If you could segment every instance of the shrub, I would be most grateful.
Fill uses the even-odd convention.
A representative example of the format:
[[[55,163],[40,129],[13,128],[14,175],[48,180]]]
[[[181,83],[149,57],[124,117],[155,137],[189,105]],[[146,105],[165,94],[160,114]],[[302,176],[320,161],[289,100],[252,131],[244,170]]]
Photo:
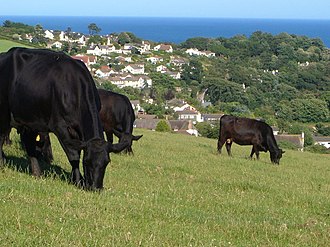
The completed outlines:
[[[166,120],[160,120],[157,125],[155,130],[161,132],[170,132],[171,130],[171,128]]]
[[[312,134],[312,130],[306,126],[302,124],[298,123],[292,123],[288,128],[288,130],[287,130],[289,134],[301,134],[301,132],[304,132],[305,136],[304,144],[305,148],[307,146],[313,145],[314,141],[313,140]]]
[[[313,145],[305,148],[305,151],[308,151],[314,153],[326,154],[330,154],[330,149],[327,149],[325,146],[321,145],[316,144],[318,145]]]
[[[217,139],[219,135],[219,124],[213,124],[206,122],[200,122],[202,123],[197,123],[196,126],[197,129],[199,134],[204,137]]]

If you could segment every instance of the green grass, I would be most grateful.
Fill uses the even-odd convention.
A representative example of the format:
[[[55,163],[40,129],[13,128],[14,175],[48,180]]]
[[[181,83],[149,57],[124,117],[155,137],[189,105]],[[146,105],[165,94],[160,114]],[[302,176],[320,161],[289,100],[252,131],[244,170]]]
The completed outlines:
[[[44,165],[45,175],[42,179],[32,178],[28,171],[28,163],[19,145],[17,135],[13,134],[14,144],[10,147],[5,147],[5,152],[9,158],[9,162],[0,172],[0,246],[7,246],[329,246],[330,238],[330,172],[329,155],[323,155],[287,150],[279,166],[271,165],[268,153],[261,153],[261,161],[249,160],[250,147],[232,146],[233,158],[228,157],[224,148],[222,156],[216,154],[216,140],[175,134],[154,132],[137,129],[134,134],[144,134],[143,138],[133,144],[135,156],[117,155],[111,154],[112,163],[107,168],[104,182],[105,188],[101,193],[86,192],[71,185],[66,181],[70,166],[56,139],[52,135],[52,140],[55,159],[51,168]]]
[[[30,47],[13,41],[5,40],[1,40],[0,38],[0,52],[5,52],[9,50],[10,48],[15,47]]]

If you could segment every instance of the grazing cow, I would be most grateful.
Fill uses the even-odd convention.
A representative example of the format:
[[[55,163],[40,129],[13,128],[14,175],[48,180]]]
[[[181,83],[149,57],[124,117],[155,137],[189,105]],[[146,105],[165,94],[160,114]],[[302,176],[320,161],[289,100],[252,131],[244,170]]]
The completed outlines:
[[[13,48],[0,56],[0,166],[4,159],[2,150],[5,138],[12,126],[19,129],[22,141],[30,158],[32,174],[39,177],[41,173],[36,156],[36,138],[39,133],[46,133],[53,132],[57,137],[68,158],[72,167],[71,180],[75,185],[80,185],[85,181],[86,189],[99,189],[103,187],[103,181],[106,167],[110,160],[108,152],[119,152],[127,147],[128,143],[115,144],[107,143],[104,139],[103,130],[99,116],[99,111],[101,107],[100,101],[95,84],[89,72],[84,64],[64,54],[48,50],[40,49]],[[84,181],[79,170],[80,152],[84,151],[83,161],[84,175]]]
[[[126,150],[129,154],[133,153],[132,148],[132,141],[136,141],[140,139],[143,135],[135,136],[132,134],[133,130],[133,124],[135,120],[135,114],[131,104],[128,98],[124,95],[101,89],[97,89],[100,97],[101,103],[100,118],[105,132],[107,137],[107,141],[113,143],[113,134],[119,138],[119,143],[127,141],[129,145]]]
[[[220,126],[218,144],[217,148],[220,154],[222,146],[226,143],[226,147],[228,155],[231,155],[231,146],[233,142],[234,142],[240,145],[253,145],[252,150],[250,156],[252,159],[254,152],[259,160],[259,151],[270,152],[270,158],[272,163],[278,164],[284,152],[280,149],[279,149],[273,134],[272,128],[267,124],[265,122],[247,118],[243,118],[227,115],[223,115],[220,120]]]
[[[128,142],[128,147],[125,149],[128,154],[133,154],[132,145],[132,141],[136,141],[140,139],[142,135],[135,136],[132,134],[133,130],[133,124],[135,120],[135,116],[134,111],[130,102],[128,98],[124,95],[116,93],[102,89],[98,89],[99,94],[101,102],[100,118],[102,125],[107,137],[107,142],[113,143],[113,135],[116,135],[119,139],[120,143],[124,142]],[[38,140],[37,145],[40,151],[42,157],[49,163],[53,159],[51,145],[50,140],[48,134],[40,134],[40,140]]]

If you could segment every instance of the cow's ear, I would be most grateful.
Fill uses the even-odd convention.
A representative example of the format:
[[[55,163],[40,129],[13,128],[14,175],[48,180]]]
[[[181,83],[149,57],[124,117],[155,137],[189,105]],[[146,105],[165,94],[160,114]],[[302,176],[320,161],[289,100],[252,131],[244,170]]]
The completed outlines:
[[[112,152],[117,153],[121,152],[123,150],[129,146],[129,143],[126,141],[124,141],[119,143],[113,144],[109,142],[108,141],[107,148],[108,153]]]
[[[140,135],[136,136],[132,135],[132,140],[136,141],[140,139],[143,135]]]

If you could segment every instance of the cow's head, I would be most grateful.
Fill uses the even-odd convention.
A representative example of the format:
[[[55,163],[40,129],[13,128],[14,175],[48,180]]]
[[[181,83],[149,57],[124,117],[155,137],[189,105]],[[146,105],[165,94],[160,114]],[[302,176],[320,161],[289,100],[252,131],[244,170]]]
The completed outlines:
[[[94,190],[95,189],[99,189],[103,188],[103,181],[106,168],[110,160],[109,154],[107,150],[107,144],[104,140],[100,139],[92,139],[86,143],[84,150],[83,165],[86,188]]]
[[[270,154],[271,162],[275,164],[279,165],[279,162],[282,157],[282,153],[283,154],[286,152],[281,149],[278,149],[273,152],[270,152]]]
[[[83,160],[84,172],[86,187],[88,189],[94,190],[103,188],[103,181],[106,168],[110,161],[109,152],[120,152],[128,146],[128,143],[126,142],[116,144],[112,144],[107,142],[102,139],[96,138],[98,139],[93,139],[87,142],[84,151],[84,156]]]
[[[144,135],[140,135],[136,136],[130,133],[122,133],[118,131],[114,130],[115,135],[119,138],[119,143],[123,143],[127,142],[128,144],[127,149],[126,149],[128,153],[132,153],[133,152],[131,146],[133,141],[137,141]]]

